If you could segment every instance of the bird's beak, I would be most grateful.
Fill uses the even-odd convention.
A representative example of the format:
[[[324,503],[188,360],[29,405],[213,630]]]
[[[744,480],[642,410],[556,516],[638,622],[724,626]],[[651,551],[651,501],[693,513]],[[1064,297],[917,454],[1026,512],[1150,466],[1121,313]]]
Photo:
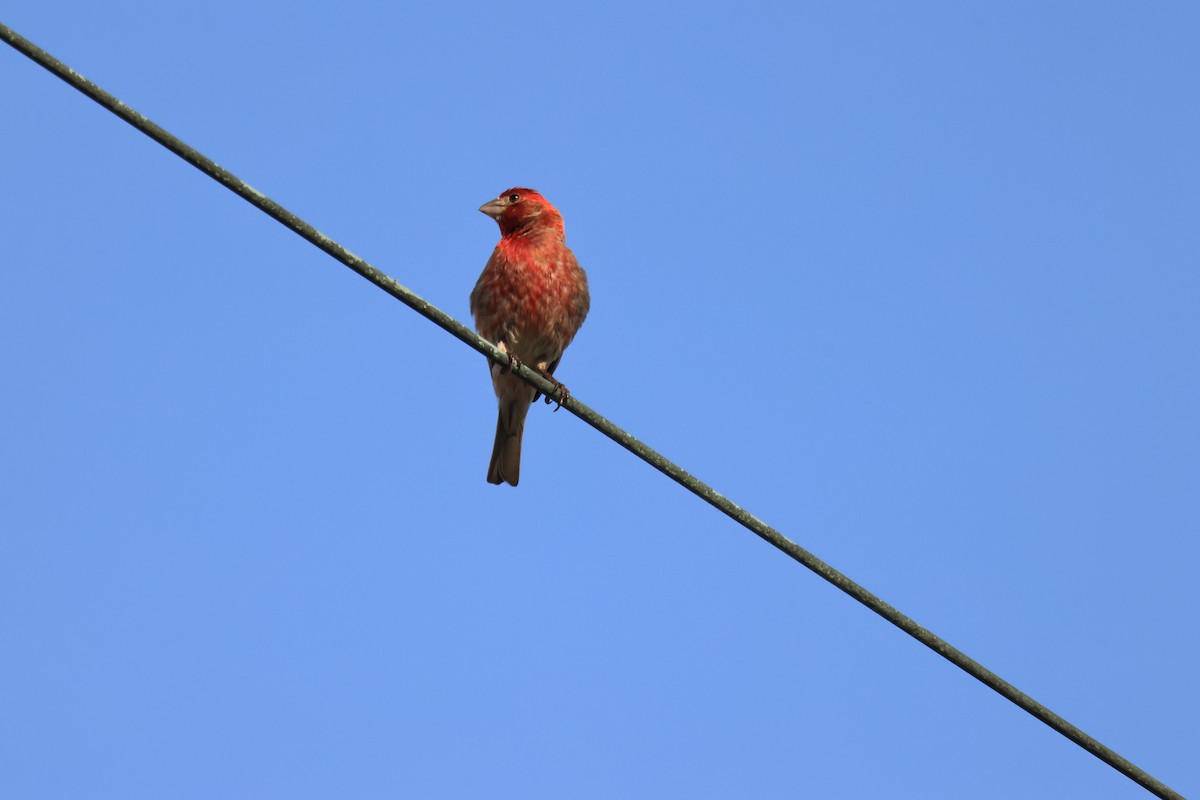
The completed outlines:
[[[479,211],[492,218],[498,220],[507,206],[505,202],[500,199],[495,199],[481,206]]]

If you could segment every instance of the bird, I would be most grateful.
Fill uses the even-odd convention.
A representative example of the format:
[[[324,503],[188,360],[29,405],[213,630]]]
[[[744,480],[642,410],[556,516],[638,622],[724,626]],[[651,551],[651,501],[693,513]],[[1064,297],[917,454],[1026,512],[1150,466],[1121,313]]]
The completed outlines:
[[[498,416],[493,450],[487,473],[489,484],[518,486],[522,439],[527,413],[540,393],[516,375],[513,369],[519,362],[532,366],[559,389],[559,406],[570,401],[566,387],[552,377],[566,348],[578,332],[591,307],[587,276],[566,244],[563,217],[553,205],[534,189],[514,186],[478,208],[498,223],[501,237],[470,295],[470,309],[478,333],[510,357],[508,365],[491,364],[491,376],[498,403]]]

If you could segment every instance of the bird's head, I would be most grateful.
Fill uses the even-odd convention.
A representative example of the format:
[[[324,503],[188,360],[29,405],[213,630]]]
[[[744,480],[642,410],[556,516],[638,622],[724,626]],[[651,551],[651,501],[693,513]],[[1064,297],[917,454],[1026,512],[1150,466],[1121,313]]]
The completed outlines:
[[[562,217],[556,209],[542,196],[536,191],[528,188],[515,187],[502,192],[496,199],[484,204],[479,210],[497,221],[502,234],[506,236],[546,230],[555,230],[561,237],[564,229]]]

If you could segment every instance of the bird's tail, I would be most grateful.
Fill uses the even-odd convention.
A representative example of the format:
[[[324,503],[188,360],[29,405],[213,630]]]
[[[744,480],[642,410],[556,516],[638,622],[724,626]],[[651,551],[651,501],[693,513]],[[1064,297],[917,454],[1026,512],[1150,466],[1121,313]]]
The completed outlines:
[[[488,482],[494,484],[508,483],[514,487],[518,485],[522,442],[525,420],[532,402],[533,389],[523,385],[520,392],[512,393],[503,393],[499,399],[499,410],[494,445],[487,475]]]

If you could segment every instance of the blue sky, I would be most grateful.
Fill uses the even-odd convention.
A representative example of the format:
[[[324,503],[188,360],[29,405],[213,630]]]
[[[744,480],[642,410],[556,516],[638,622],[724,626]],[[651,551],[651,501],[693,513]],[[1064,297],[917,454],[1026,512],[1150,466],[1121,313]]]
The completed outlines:
[[[11,0],[0,19],[457,318],[498,234],[476,207],[512,184],[535,186],[559,207],[592,287],[592,312],[557,373],[575,395],[1183,794],[1200,793],[1195,566],[1200,555],[1200,268],[1200,11],[1190,3],[627,4],[564,9],[549,4],[213,3],[53,3]],[[1144,797],[1143,791],[564,413],[532,411],[518,490],[484,483],[496,414],[484,360],[8,48],[0,48],[0,223],[7,277],[0,298],[0,433],[0,793],[9,798],[628,797]]]

